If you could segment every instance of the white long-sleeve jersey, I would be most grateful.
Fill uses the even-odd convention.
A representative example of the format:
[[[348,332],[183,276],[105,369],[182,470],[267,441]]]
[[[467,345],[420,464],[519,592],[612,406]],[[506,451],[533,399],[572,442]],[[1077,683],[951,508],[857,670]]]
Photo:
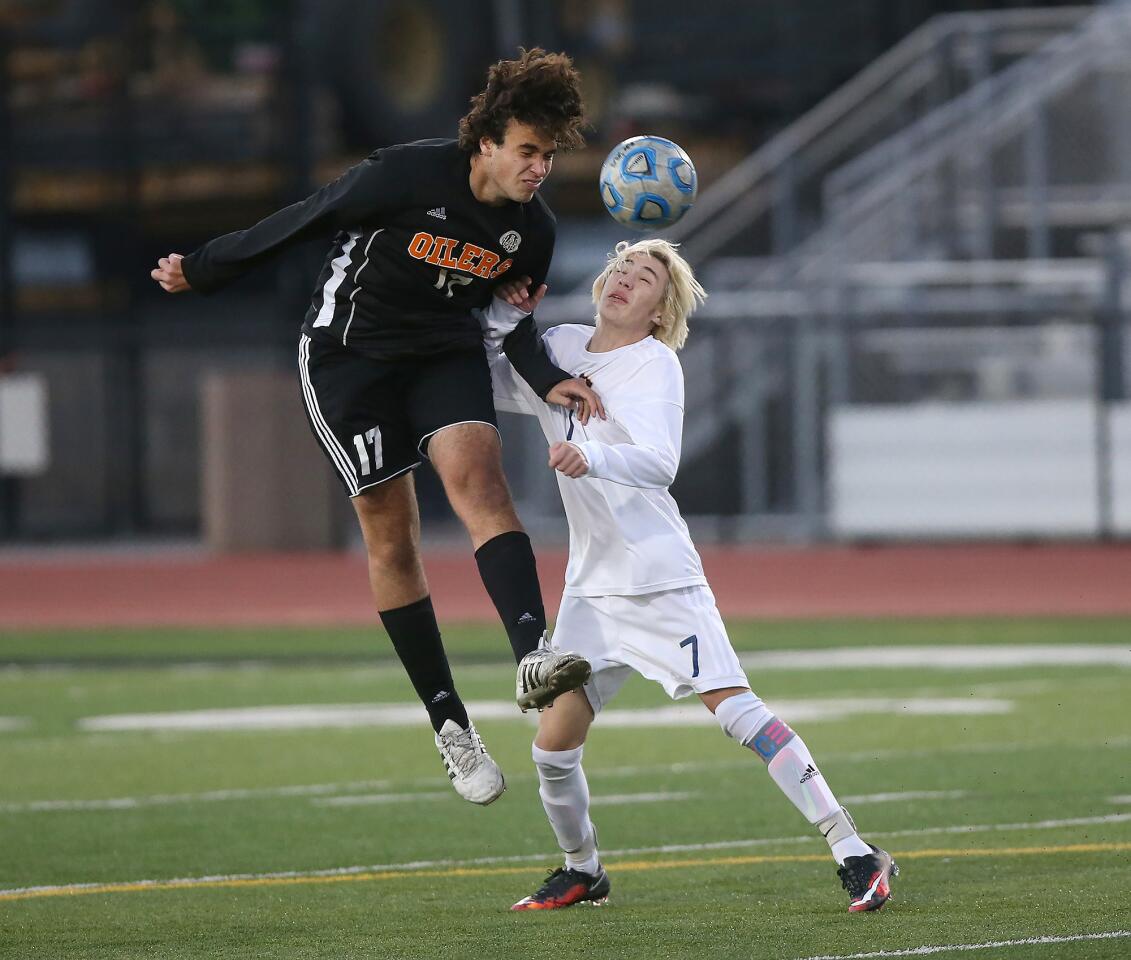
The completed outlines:
[[[542,340],[553,362],[566,371],[588,378],[605,406],[607,421],[595,416],[583,427],[566,408],[545,403],[515,372],[491,335],[489,323],[487,342],[497,409],[536,415],[548,442],[569,441],[579,448],[590,465],[586,476],[574,479],[555,473],[569,526],[570,547],[564,595],[573,596],[638,595],[691,585],[707,585],[702,565],[677,506],[667,489],[677,474],[682,438],[684,387],[682,368],[673,350],[651,337],[613,351],[594,353],[586,349],[594,329],[586,325],[561,325],[548,330]]]

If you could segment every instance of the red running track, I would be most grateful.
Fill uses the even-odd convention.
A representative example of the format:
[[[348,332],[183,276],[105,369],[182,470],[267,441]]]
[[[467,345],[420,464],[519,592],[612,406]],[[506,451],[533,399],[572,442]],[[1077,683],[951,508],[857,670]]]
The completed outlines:
[[[724,617],[777,618],[1131,615],[1131,545],[957,545],[951,546],[825,547],[798,549],[708,548],[702,552],[706,571]],[[142,626],[334,625],[371,624],[375,619],[368,593],[364,558],[354,553],[216,556],[187,552],[107,555],[14,552],[0,556],[0,630],[22,628]],[[445,621],[495,621],[495,613],[482,587],[470,551],[438,550],[426,554],[426,566],[438,614]],[[556,610],[564,571],[564,551],[540,552],[540,574],[551,617]]]

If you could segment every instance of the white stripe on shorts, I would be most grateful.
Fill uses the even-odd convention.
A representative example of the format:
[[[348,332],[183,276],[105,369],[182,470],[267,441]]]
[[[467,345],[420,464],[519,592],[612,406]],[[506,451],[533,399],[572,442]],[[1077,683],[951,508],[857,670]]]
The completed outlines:
[[[326,422],[319,408],[317,398],[310,379],[308,367],[309,361],[310,338],[304,334],[300,338],[299,353],[299,368],[304,398],[308,413],[324,448],[346,483],[350,496],[356,496],[358,491],[358,482],[356,472],[352,462]]]

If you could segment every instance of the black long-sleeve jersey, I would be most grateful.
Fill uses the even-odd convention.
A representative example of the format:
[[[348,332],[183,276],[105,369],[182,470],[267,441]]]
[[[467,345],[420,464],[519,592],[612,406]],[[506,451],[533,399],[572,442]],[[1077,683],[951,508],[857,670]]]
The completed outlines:
[[[275,213],[253,226],[212,240],[182,260],[183,273],[192,288],[205,294],[215,291],[290,245],[322,235],[335,235],[302,328],[313,339],[335,341],[359,353],[379,359],[418,357],[481,344],[480,322],[471,311],[488,306],[494,287],[508,278],[531,276],[535,287],[544,281],[554,249],[555,217],[537,193],[530,202],[490,206],[476,200],[470,187],[470,156],[453,140],[428,140],[382,148],[303,201]],[[567,375],[542,357],[528,358],[520,372],[541,395]]]

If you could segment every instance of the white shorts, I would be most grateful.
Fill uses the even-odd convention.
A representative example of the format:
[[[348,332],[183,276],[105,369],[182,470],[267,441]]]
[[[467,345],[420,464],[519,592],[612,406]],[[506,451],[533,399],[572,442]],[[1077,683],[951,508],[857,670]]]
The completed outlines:
[[[634,671],[661,684],[672,699],[728,687],[749,687],[748,680],[732,647],[709,586],[689,586],[638,596],[563,597],[551,643],[554,648],[573,651],[585,656],[592,664],[593,675],[584,688],[595,714],[600,712]]]

